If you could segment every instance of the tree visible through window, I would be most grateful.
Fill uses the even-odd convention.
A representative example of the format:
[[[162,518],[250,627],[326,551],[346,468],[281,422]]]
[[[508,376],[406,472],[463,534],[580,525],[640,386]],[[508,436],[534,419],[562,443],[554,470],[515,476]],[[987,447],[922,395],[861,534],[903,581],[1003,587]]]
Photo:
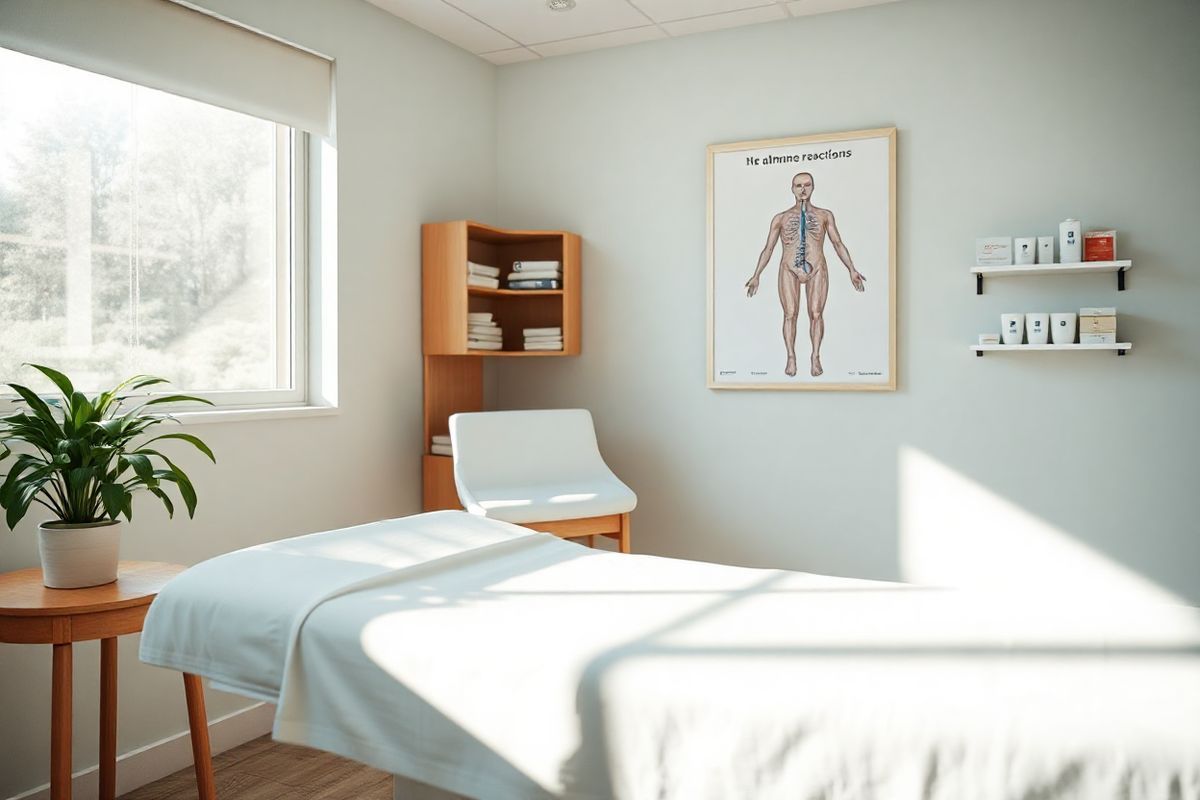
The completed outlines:
[[[132,84],[0,49],[0,381],[34,379],[22,362],[48,363],[74,376],[87,391],[112,384],[131,373],[152,373],[169,378],[175,387],[193,391],[261,391],[293,387],[290,232],[290,129],[275,123]]]

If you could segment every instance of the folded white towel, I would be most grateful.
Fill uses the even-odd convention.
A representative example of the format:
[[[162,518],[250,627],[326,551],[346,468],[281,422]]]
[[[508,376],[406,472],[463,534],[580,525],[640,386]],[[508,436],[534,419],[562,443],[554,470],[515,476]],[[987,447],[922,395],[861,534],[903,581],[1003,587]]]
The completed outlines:
[[[564,341],[562,336],[546,336],[544,337],[524,337],[524,342],[527,344],[537,344],[556,343],[560,344]]]
[[[499,278],[486,277],[472,274],[468,274],[467,279],[467,285],[494,289],[499,287]]]
[[[561,342],[555,343],[550,342],[542,343],[532,343],[526,342],[524,346],[524,350],[542,350],[559,351],[563,349],[563,345]]]
[[[469,312],[467,316],[469,322],[476,323],[491,323],[493,319],[493,312]]]
[[[479,275],[489,277],[497,278],[501,275],[499,268],[475,263],[468,261],[467,265],[469,274]]]
[[[450,445],[443,445],[435,444],[431,446],[431,453],[435,455],[452,456],[453,454],[452,449]]]
[[[542,327],[540,328],[524,328],[522,333],[526,336],[537,336],[558,335],[562,335],[562,327]]]
[[[444,445],[449,446],[451,443],[451,437],[448,435],[433,435],[431,438],[433,445]]]
[[[509,273],[506,280],[510,283],[527,280],[556,280],[561,279],[562,275],[561,271],[543,270],[527,271]]]
[[[483,340],[469,339],[467,344],[468,349],[485,350],[502,350],[502,342],[498,341],[487,341]]]
[[[512,271],[517,272],[531,272],[535,270],[563,270],[563,265],[562,261],[512,261]]]

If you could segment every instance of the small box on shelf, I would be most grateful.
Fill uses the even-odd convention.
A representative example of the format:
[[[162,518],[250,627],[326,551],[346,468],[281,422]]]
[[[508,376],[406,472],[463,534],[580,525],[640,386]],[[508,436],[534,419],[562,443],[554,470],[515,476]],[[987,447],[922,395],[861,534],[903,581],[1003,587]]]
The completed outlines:
[[[1083,262],[1106,262],[1115,260],[1115,230],[1103,230],[1101,231],[1089,231],[1084,234],[1083,245]]]
[[[1117,320],[1115,307],[1089,307],[1079,309],[1079,340],[1081,344],[1112,344],[1117,342]]]
[[[976,239],[976,266],[1008,266],[1013,264],[1013,241],[1011,237],[982,237]]]

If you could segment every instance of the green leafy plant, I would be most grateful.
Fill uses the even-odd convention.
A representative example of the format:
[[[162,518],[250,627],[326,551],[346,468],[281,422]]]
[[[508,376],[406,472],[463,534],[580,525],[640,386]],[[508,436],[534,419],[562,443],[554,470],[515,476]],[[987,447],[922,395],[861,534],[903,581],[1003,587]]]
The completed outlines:
[[[151,429],[173,418],[168,414],[147,411],[148,407],[181,402],[212,403],[201,398],[184,395],[153,396],[128,394],[168,381],[148,375],[137,375],[91,399],[75,389],[66,375],[45,366],[29,364],[56,385],[63,397],[47,401],[23,385],[8,384],[26,408],[0,419],[0,463],[12,455],[14,460],[0,487],[0,506],[5,510],[7,527],[14,528],[35,502],[51,510],[59,523],[83,524],[132,519],[132,495],[144,489],[159,499],[173,518],[174,506],[163,486],[173,483],[191,518],[198,502],[191,479],[169,458],[149,445],[162,440],[181,440],[193,446],[215,463],[211,449],[196,436],[184,433],[147,434]],[[9,443],[25,443],[36,452],[13,453]],[[122,408],[136,396],[144,400],[126,411]]]

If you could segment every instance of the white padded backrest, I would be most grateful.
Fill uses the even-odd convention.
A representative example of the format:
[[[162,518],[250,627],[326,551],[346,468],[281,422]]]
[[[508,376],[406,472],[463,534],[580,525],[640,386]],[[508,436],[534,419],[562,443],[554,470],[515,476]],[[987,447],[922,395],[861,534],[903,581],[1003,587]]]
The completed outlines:
[[[591,414],[583,409],[463,413],[450,416],[450,432],[453,446],[456,484],[468,487],[529,485],[591,479],[613,475],[600,456]]]

